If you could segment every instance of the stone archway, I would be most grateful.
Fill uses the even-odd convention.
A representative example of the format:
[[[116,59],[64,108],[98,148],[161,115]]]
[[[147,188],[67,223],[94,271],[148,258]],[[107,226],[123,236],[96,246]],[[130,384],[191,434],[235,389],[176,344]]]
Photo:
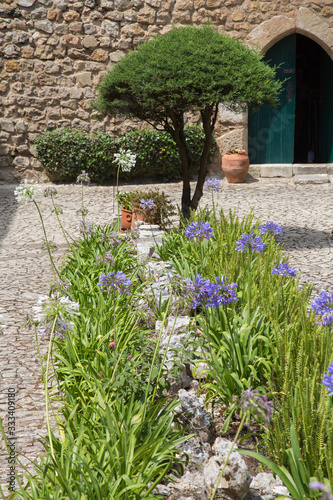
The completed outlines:
[[[282,16],[276,16],[271,19],[264,22],[254,29],[248,36],[246,41],[248,45],[254,48],[258,48],[262,53],[266,53],[273,45],[283,38],[293,33],[298,33],[306,36],[320,45],[333,60],[333,28],[319,17],[305,7],[301,7],[292,17]]]

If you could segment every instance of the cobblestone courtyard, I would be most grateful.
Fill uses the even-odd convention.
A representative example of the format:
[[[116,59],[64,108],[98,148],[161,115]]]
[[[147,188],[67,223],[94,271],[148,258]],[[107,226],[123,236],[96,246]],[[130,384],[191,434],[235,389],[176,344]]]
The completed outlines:
[[[26,464],[42,450],[38,437],[46,434],[45,419],[45,399],[34,332],[23,326],[27,314],[31,312],[40,295],[48,293],[52,273],[47,254],[41,250],[44,237],[37,210],[32,203],[16,202],[14,196],[14,186],[0,186],[0,326],[0,373],[0,416],[6,427],[8,422],[8,389],[15,389],[16,399],[15,428],[16,450],[25,455],[21,461]],[[314,282],[315,294],[322,290],[333,291],[333,240],[329,237],[333,226],[333,187],[331,183],[322,185],[296,185],[290,180],[261,180],[255,182],[238,185],[227,184],[224,179],[222,192],[215,197],[215,204],[227,211],[235,208],[238,216],[246,215],[253,207],[255,216],[263,222],[272,221],[283,225],[284,234],[281,238],[286,252],[290,253],[290,261],[301,273],[301,282]],[[97,223],[109,223],[113,218],[112,187],[89,186],[85,190],[85,203],[89,211],[87,220]],[[62,219],[65,227],[73,236],[77,235],[80,217],[76,213],[81,201],[81,186],[57,186],[56,204],[63,209]],[[51,212],[51,199],[40,196],[39,200],[49,239],[59,244],[59,250],[53,255],[61,257],[66,246],[55,217]],[[0,485],[7,486],[9,467],[2,438],[0,438]],[[182,185],[178,184],[156,185],[179,204]],[[199,204],[203,206],[211,203],[211,196],[206,193]],[[17,472],[23,473],[22,467],[17,464]],[[129,186],[133,189],[138,186]]]

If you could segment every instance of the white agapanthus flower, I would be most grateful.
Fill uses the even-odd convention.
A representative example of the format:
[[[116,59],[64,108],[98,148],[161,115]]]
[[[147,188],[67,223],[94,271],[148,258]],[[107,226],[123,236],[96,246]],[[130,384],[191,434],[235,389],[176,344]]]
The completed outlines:
[[[37,303],[37,306],[33,307],[34,314],[33,319],[38,325],[38,332],[42,334],[42,337],[50,337],[55,319],[54,336],[65,337],[68,331],[74,327],[74,324],[72,320],[74,316],[80,315],[79,308],[79,303],[73,301],[67,296],[60,296],[56,293],[50,296],[41,296]]]
[[[135,165],[136,161],[136,154],[133,154],[130,150],[126,150],[122,148],[119,151],[119,153],[115,153],[114,156],[115,160],[113,161],[120,166],[122,171],[125,172],[130,172]]]
[[[20,202],[23,198],[26,202],[33,201],[34,201],[36,196],[39,194],[40,188],[37,182],[32,181],[28,181],[26,178],[23,183],[22,183],[15,189],[14,194],[17,201],[18,202]]]

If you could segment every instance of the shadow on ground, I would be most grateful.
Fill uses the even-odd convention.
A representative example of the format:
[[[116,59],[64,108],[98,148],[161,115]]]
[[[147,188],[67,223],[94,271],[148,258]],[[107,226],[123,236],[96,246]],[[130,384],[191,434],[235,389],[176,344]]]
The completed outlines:
[[[303,227],[282,226],[283,228],[283,236],[276,236],[276,242],[283,244],[283,250],[287,251],[298,250],[309,250],[313,249],[333,247],[333,239],[330,232],[320,231]]]
[[[0,186],[0,247],[13,219],[18,205],[15,199],[14,192],[15,186]]]

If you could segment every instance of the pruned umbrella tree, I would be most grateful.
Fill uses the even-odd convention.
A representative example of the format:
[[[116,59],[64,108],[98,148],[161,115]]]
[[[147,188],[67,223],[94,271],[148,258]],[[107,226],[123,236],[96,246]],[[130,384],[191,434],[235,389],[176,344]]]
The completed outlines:
[[[147,122],[156,128],[162,128],[171,134],[178,147],[183,180],[182,211],[185,217],[189,217],[191,209],[196,209],[198,205],[207,173],[207,166],[218,110],[219,102],[236,111],[241,111],[248,106],[256,108],[262,104],[275,105],[282,84],[275,79],[275,70],[263,61],[259,53],[249,48],[238,40],[219,33],[210,26],[198,27],[189,26],[180,28],[175,28],[144,43],[136,50],[128,53],[103,77],[98,89],[98,98],[95,104],[96,109],[105,115],[120,114],[138,118]],[[190,186],[191,156],[185,137],[184,130],[186,114],[191,111],[200,113],[205,140],[201,158],[196,186],[192,195]]]

